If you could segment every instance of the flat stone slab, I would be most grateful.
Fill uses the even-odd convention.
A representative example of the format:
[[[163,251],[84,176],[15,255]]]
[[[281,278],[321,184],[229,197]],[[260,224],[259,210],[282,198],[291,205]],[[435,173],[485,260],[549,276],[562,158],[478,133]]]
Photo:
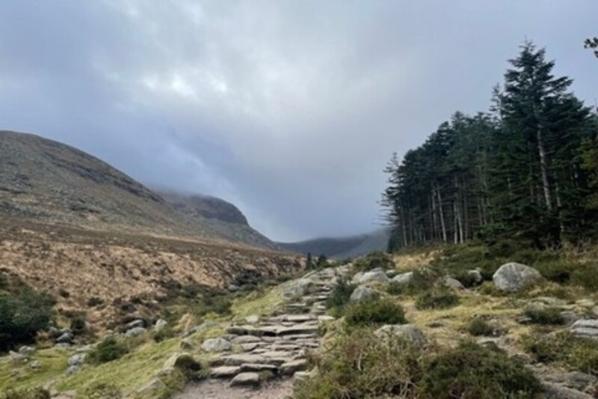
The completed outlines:
[[[255,387],[259,386],[261,382],[260,375],[255,372],[243,372],[236,375],[231,381],[230,386],[251,386]]]
[[[240,365],[240,368],[242,372],[253,372],[270,371],[274,373],[278,372],[278,366],[271,364],[263,363],[248,363]]]
[[[219,366],[221,367],[216,367],[210,370],[210,376],[214,378],[228,378],[232,377],[237,374],[241,371],[241,367],[237,366]]]
[[[296,372],[305,370],[307,367],[308,363],[306,359],[298,359],[296,360],[295,360],[284,363],[280,366],[280,370],[282,374],[287,375],[292,375]]]

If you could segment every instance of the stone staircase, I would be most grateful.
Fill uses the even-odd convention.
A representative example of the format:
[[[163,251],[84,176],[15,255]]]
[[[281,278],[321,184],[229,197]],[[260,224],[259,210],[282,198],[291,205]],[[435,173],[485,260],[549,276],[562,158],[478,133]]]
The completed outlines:
[[[319,348],[321,339],[320,334],[321,324],[334,318],[325,315],[326,309],[325,303],[336,281],[346,270],[342,268],[335,268],[309,273],[300,280],[287,283],[288,288],[285,292],[285,304],[270,316],[260,319],[251,319],[252,323],[231,325],[227,330],[227,334],[222,337],[232,343],[234,351],[219,354],[210,361],[210,378],[230,382],[230,386],[248,386],[259,387],[262,382],[272,379],[301,378],[305,377],[308,364],[307,356],[309,352]]]

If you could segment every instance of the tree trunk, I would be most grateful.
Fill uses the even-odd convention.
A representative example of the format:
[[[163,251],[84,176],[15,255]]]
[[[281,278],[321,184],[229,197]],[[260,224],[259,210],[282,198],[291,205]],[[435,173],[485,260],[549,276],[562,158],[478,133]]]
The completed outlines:
[[[440,190],[437,185],[436,187],[436,192],[438,200],[439,217],[440,217],[441,230],[443,242],[447,242],[447,235],[445,221],[444,216],[443,205]]]
[[[543,141],[541,130],[539,127],[537,130],[537,144],[540,161],[541,174],[542,180],[542,186],[544,195],[544,199],[546,207],[548,211],[552,211],[551,195],[548,174],[548,163],[547,156]]]

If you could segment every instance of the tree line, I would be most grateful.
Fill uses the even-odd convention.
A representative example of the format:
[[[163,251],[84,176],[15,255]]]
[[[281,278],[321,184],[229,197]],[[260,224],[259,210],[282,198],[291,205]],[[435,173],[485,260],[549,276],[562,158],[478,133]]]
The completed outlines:
[[[545,51],[527,41],[506,72],[503,84],[494,89],[490,110],[473,115],[457,112],[428,137],[423,145],[407,152],[401,161],[394,154],[385,171],[389,176],[389,184],[384,193],[382,204],[387,210],[388,219],[393,228],[389,249],[434,242],[461,243],[474,238],[493,240],[504,237],[528,240],[538,248],[557,246],[566,241],[577,243],[595,233],[598,218],[598,115],[569,90],[573,80],[568,77],[558,77],[553,74],[554,62],[546,59]]]

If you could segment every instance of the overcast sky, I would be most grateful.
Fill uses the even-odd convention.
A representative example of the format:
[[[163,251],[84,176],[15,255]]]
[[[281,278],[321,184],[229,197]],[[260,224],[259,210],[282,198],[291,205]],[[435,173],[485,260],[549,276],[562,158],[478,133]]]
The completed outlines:
[[[215,195],[235,203],[248,217],[252,225],[275,240],[294,240],[326,235],[344,235],[377,229],[380,212],[378,202],[386,180],[382,170],[394,150],[400,154],[422,143],[426,136],[455,111],[473,112],[487,110],[492,86],[501,81],[507,62],[526,38],[546,47],[549,57],[557,60],[557,73],[574,77],[574,92],[592,106],[598,101],[598,60],[582,46],[585,37],[598,35],[598,0],[503,0],[315,1],[69,0],[1,0],[0,5],[0,128],[37,133],[75,146],[97,156],[148,185]]]

